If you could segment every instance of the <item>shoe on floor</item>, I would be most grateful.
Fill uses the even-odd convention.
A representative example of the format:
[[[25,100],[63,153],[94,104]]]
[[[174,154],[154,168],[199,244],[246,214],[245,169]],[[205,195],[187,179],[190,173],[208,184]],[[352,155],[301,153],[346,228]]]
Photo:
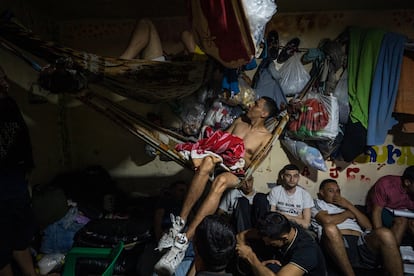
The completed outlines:
[[[189,245],[189,242],[185,234],[186,233],[178,233],[173,246],[165,255],[164,254],[154,267],[154,271],[159,275],[173,275],[175,271],[184,258],[187,249]]]
[[[171,248],[173,245],[176,237],[181,231],[184,227],[185,226],[185,222],[180,216],[176,216],[176,218],[173,214],[169,214],[172,222],[172,226],[167,233],[164,233],[162,237],[160,239],[157,247],[155,250],[161,251],[165,249]]]
[[[278,56],[277,61],[279,63],[283,63],[289,59],[294,53],[298,51],[298,48],[300,43],[300,39],[298,38],[293,38],[284,46]]]

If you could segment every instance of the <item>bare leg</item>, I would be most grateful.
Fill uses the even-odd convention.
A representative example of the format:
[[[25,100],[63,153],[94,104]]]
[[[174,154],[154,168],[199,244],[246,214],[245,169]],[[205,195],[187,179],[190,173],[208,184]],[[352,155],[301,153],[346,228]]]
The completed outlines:
[[[347,276],[351,276],[355,275],[351,265],[344,245],[343,238],[341,233],[335,224],[327,224],[323,226],[323,232],[322,241],[324,246],[328,251],[328,252],[332,257],[335,262],[339,267],[342,272],[342,274]]]
[[[394,234],[397,241],[398,245],[400,245],[404,235],[408,227],[408,219],[403,217],[395,217],[393,220],[393,226],[392,224],[391,230]]]
[[[13,276],[13,271],[12,273],[11,265],[9,264],[4,267],[5,268],[0,269],[0,276]]]
[[[231,173],[225,172],[216,177],[217,178],[213,181],[211,189],[207,197],[204,201],[188,228],[186,233],[186,237],[190,240],[194,235],[196,228],[206,216],[215,213],[219,205],[220,200],[222,195],[226,189],[234,187],[239,183],[239,179]]]
[[[127,59],[133,59],[137,57],[141,53],[141,58],[150,60],[162,56],[163,52],[161,42],[157,31],[155,27],[152,22],[148,19],[142,19],[138,21],[134,31],[133,32],[129,44],[125,50],[121,55],[120,58]]]
[[[13,251],[13,256],[15,260],[19,266],[24,276],[35,276],[37,275],[34,268],[32,257],[28,248],[24,250],[17,250]]]
[[[375,252],[379,252],[383,259],[383,266],[390,275],[399,276],[403,275],[403,266],[398,244],[392,232],[388,229],[383,227],[373,230],[373,232],[365,237],[368,247]]]
[[[211,157],[205,157],[202,161],[193,178],[188,191],[185,199],[183,205],[180,216],[186,222],[190,212],[199,198],[200,198],[205,188],[208,181],[210,172],[213,170],[215,165]]]
[[[195,47],[196,47],[192,33],[188,31],[183,31],[181,35],[181,39],[185,47],[187,53],[190,54],[194,53]]]
[[[409,219],[408,222],[408,232],[410,235],[414,235],[414,219]]]

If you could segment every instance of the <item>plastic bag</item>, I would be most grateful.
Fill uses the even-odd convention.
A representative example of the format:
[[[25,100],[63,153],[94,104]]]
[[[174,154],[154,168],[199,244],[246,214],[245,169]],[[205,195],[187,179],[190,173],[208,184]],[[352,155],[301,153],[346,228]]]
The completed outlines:
[[[224,130],[228,128],[234,121],[238,117],[243,113],[243,110],[238,106],[233,107],[225,104],[218,100],[216,100],[208,111],[204,119],[204,124],[212,127],[215,129],[219,129]]]
[[[285,95],[291,96],[300,93],[310,79],[310,74],[306,70],[301,62],[301,58],[300,54],[296,53],[286,61],[279,70],[281,78],[280,85]]]
[[[198,102],[198,97],[189,97],[181,100],[181,111],[179,115],[182,121],[182,130],[186,135],[193,136],[197,136],[201,128],[206,113],[204,105]]]
[[[299,139],[305,139],[320,140],[333,139],[338,135],[339,127],[339,117],[337,99],[331,95],[325,95],[315,92],[308,92],[306,95],[294,108],[291,115],[292,120],[289,123],[287,127],[290,135]]]
[[[252,35],[256,48],[256,57],[260,56],[259,46],[263,39],[264,35],[264,31],[267,23],[277,11],[277,6],[274,0],[242,0],[243,6],[244,11],[246,16],[249,23],[250,31]]]
[[[240,105],[242,108],[247,109],[255,102],[256,98],[256,94],[255,90],[251,87],[245,79],[248,77],[243,75],[245,74],[240,74],[238,78],[238,83],[239,91],[236,95],[236,93],[229,93],[227,92],[220,94],[220,100],[225,103],[232,106]]]
[[[65,255],[61,253],[54,253],[50,254],[45,254],[38,262],[39,271],[41,275],[46,275],[53,270],[54,270],[60,267],[64,264]]]
[[[321,171],[327,171],[326,163],[318,149],[308,145],[304,142],[290,139],[289,137],[285,137],[285,139],[282,139],[281,142],[285,147],[293,156],[295,159],[300,160],[306,165]]]
[[[342,74],[342,75],[337,84],[333,93],[333,94],[338,100],[339,118],[339,122],[345,125],[348,121],[350,110],[348,94],[348,73],[346,69]]]

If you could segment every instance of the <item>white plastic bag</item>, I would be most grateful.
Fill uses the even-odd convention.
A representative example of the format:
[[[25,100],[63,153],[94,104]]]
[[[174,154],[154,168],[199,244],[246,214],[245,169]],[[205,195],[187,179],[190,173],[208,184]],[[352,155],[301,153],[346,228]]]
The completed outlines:
[[[60,267],[64,264],[65,255],[61,253],[53,253],[49,254],[45,254],[38,262],[39,271],[41,275],[46,275],[50,272],[56,268]]]
[[[277,11],[277,6],[274,0],[242,0],[243,7],[249,26],[250,30],[256,49],[256,57],[260,56],[260,48],[259,46],[263,39],[266,25],[268,22]]]
[[[327,171],[326,163],[322,156],[320,152],[317,148],[312,147],[301,141],[293,140],[286,136],[285,139],[282,139],[281,142],[285,147],[293,156],[296,159],[302,161],[306,165],[321,171]]]
[[[310,79],[310,74],[306,70],[301,61],[301,57],[299,53],[296,53],[286,61],[279,70],[281,79],[280,81],[280,85],[282,89],[284,94],[288,96],[294,95],[300,93]]]

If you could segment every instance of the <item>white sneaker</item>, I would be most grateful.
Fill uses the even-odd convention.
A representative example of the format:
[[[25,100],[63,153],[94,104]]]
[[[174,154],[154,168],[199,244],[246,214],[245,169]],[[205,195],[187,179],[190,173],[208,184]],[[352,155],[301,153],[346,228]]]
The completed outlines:
[[[160,260],[158,261],[154,267],[155,272],[159,275],[173,275],[179,264],[181,263],[185,256],[185,253],[189,245],[189,243],[185,233],[178,233],[173,246],[166,254],[162,256]]]
[[[176,216],[176,218],[173,214],[169,214],[172,222],[172,226],[167,233],[164,233],[162,237],[160,239],[157,247],[155,250],[161,251],[165,249],[171,248],[173,245],[177,234],[181,232],[185,225],[185,221],[179,216]]]

